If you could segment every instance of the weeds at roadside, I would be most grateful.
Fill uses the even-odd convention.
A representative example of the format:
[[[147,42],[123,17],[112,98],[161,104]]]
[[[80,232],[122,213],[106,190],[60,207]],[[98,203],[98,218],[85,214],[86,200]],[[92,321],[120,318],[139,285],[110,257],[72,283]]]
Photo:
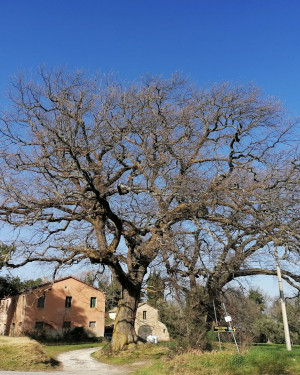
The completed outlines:
[[[188,353],[183,353],[167,359],[162,359],[145,368],[136,370],[133,374],[138,375],[155,375],[158,373],[161,375],[169,375],[173,374],[188,375],[198,374],[205,375],[293,375],[300,374],[300,361],[299,357],[300,351],[300,347],[294,347],[294,353],[288,352],[283,348],[279,348],[274,345],[266,348],[262,347],[252,347],[246,352],[240,355],[233,352],[227,351],[215,352],[207,353],[192,351]]]

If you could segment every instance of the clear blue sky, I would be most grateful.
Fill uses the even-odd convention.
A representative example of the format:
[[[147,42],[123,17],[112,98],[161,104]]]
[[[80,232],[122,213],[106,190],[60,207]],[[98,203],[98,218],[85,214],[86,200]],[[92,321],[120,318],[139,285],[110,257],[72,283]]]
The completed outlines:
[[[175,71],[180,71],[191,79],[201,85],[227,80],[237,83],[253,83],[261,87],[267,95],[278,97],[293,115],[300,115],[300,0],[99,0],[0,0],[0,99],[8,85],[9,77],[18,71],[33,70],[43,63],[50,66],[63,65],[72,68],[83,68],[92,71],[100,70],[105,73],[113,71],[118,72],[121,78],[133,79],[145,73],[168,75]]]
[[[117,71],[122,78],[134,79],[144,73],[150,73],[168,75],[175,71],[180,71],[201,85],[226,80],[240,83],[253,82],[259,86],[269,95],[279,97],[290,111],[296,114],[300,113],[298,105],[300,96],[299,84],[300,80],[300,1],[294,0],[114,0],[0,0],[0,94],[7,85],[8,77],[18,70],[31,70],[44,63],[51,65],[66,65],[72,68],[86,68],[92,71],[99,70],[104,72]]]

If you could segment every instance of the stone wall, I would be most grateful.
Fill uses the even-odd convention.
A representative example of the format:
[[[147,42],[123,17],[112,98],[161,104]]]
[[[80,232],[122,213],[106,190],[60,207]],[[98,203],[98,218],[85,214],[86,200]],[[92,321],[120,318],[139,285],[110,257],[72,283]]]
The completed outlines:
[[[136,318],[135,325],[135,329],[137,333],[142,339],[146,340],[147,336],[151,334],[158,337],[158,341],[169,341],[170,339],[167,327],[163,323],[159,321],[159,313],[157,309],[145,303],[141,303],[138,308]]]

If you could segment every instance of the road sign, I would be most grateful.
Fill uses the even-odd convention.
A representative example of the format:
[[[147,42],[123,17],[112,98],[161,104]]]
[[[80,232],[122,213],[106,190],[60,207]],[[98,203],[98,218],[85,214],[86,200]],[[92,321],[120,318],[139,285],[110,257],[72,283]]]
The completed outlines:
[[[236,328],[232,327],[234,328],[232,328],[225,326],[214,326],[214,332],[235,332],[236,330]]]

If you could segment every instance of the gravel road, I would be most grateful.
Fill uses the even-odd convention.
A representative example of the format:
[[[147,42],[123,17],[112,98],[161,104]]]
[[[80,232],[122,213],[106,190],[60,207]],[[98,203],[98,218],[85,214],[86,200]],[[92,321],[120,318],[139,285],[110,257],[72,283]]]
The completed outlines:
[[[120,367],[109,365],[99,362],[90,356],[92,353],[98,350],[98,348],[89,348],[87,349],[82,349],[63,353],[58,356],[57,360],[63,364],[63,368],[58,371],[46,372],[30,372],[8,371],[0,371],[0,374],[7,375],[43,375],[47,374],[60,375],[88,374],[109,375],[125,375],[130,373],[124,369]]]

